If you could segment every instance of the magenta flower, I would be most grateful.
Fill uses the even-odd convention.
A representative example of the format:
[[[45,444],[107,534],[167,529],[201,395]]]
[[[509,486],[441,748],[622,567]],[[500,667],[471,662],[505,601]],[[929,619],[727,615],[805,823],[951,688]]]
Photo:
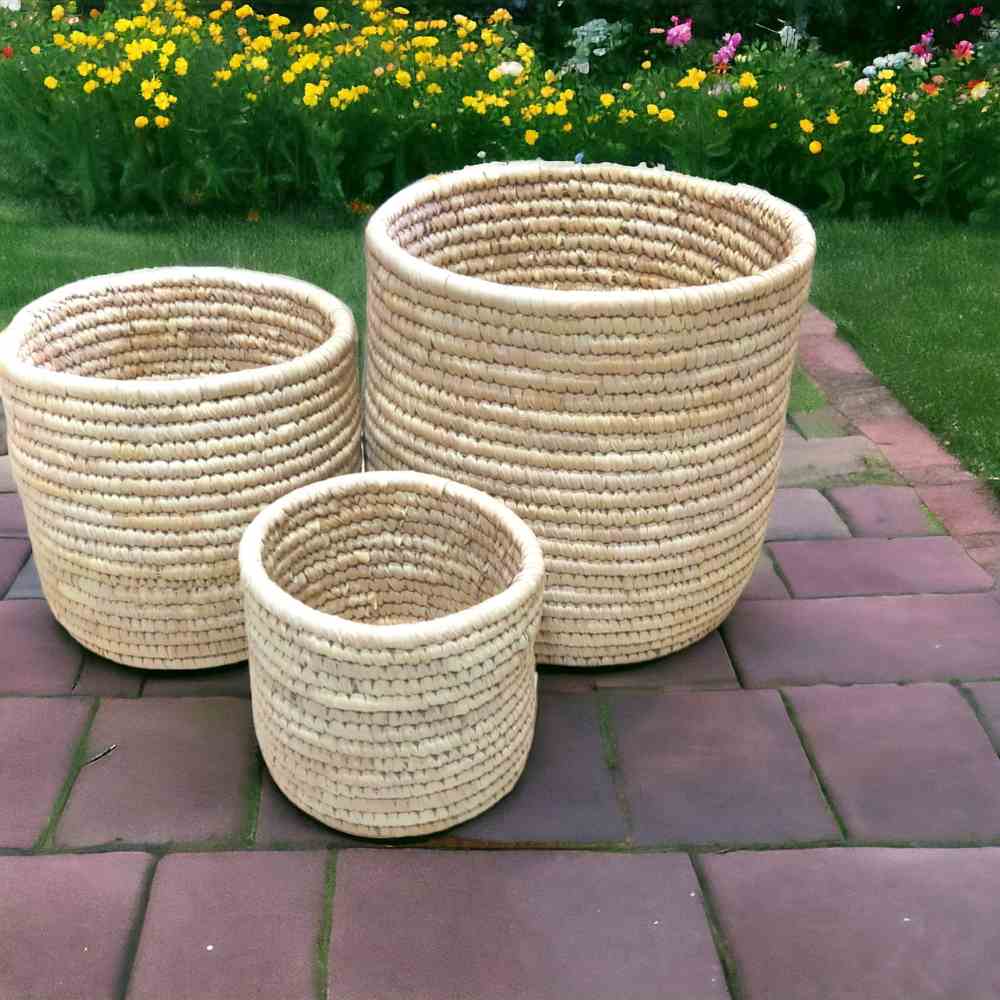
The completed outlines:
[[[934,29],[931,29],[921,35],[919,43],[911,46],[909,51],[914,55],[929,61],[933,56]]]
[[[949,18],[949,22],[954,25],[960,24],[964,19],[966,15],[963,12],[959,12]]]
[[[736,52],[742,41],[742,35],[738,32],[723,35],[723,44],[712,56],[712,60],[719,72],[725,72],[729,64],[735,56]]]
[[[692,39],[692,30],[693,20],[689,16],[686,20],[682,21],[675,14],[671,19],[673,26],[666,31],[666,43],[670,46],[676,48],[680,48],[688,44]]]
[[[976,5],[969,10],[969,15],[974,17],[978,17],[982,16],[984,9],[983,5]]]

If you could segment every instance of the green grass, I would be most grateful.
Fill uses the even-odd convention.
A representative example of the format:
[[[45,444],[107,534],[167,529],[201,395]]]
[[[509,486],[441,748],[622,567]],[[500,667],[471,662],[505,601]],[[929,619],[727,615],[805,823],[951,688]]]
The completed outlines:
[[[838,323],[840,333],[855,346],[867,365],[912,413],[971,469],[1000,487],[1000,256],[997,252],[997,234],[937,220],[910,220],[893,222],[817,221],[818,249],[812,301]]]
[[[53,288],[81,277],[141,267],[176,265],[220,265],[280,273],[307,280],[337,295],[353,309],[360,329],[364,324],[365,283],[361,226],[350,228],[325,224],[317,218],[286,216],[254,223],[243,220],[198,219],[173,222],[147,222],[115,225],[68,223],[34,203],[0,199],[0,330],[8,323],[17,309]]]
[[[797,363],[793,372],[790,397],[787,409],[792,413],[805,413],[817,411],[827,405],[827,398],[819,387],[805,372]]]

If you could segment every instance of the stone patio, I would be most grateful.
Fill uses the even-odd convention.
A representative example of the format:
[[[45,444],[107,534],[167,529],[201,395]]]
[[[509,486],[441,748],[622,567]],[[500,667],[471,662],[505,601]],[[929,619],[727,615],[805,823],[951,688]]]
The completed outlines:
[[[875,380],[826,318],[811,310],[804,321],[801,360],[830,400],[820,412],[790,415],[782,479],[762,561],[745,596],[722,629],[690,649],[652,664],[586,673],[541,669],[538,732],[526,773],[512,794],[488,813],[445,834],[415,842],[378,845],[329,831],[288,804],[266,773],[254,744],[245,668],[180,674],[133,672],[86,653],[52,620],[39,587],[16,494],[0,494],[0,938],[0,997],[15,1000],[397,1000],[507,1000],[518,997],[593,1000],[986,1000],[1000,996],[1000,760],[1000,517],[989,495]],[[0,457],[0,486],[11,487],[8,459]]]

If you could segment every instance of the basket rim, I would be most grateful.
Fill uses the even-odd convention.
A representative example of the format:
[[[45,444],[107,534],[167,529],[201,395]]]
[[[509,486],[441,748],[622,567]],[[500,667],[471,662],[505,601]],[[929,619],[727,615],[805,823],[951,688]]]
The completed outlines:
[[[242,587],[271,612],[291,624],[320,637],[368,649],[408,649],[439,644],[488,627],[526,604],[544,584],[544,561],[541,544],[529,526],[503,502],[482,491],[440,476],[407,471],[372,471],[343,475],[297,488],[264,508],[245,530],[238,550]],[[285,517],[288,509],[318,498],[326,499],[361,490],[368,486],[420,489],[470,505],[498,520],[512,535],[521,553],[521,564],[511,583],[498,593],[470,607],[441,616],[412,623],[374,626],[313,608],[287,592],[267,574],[262,561],[263,542],[268,531]]]
[[[529,314],[596,316],[648,314],[665,315],[727,305],[735,301],[758,297],[775,287],[781,287],[811,268],[816,248],[815,231],[805,214],[794,205],[751,185],[710,180],[663,169],[608,163],[579,164],[571,161],[530,160],[477,164],[440,175],[429,175],[394,194],[373,213],[366,227],[365,238],[368,251],[403,270],[417,286],[437,294],[506,311],[521,310]],[[430,263],[402,248],[387,232],[392,217],[421,199],[461,187],[464,182],[489,182],[587,179],[590,174],[598,180],[610,171],[623,174],[640,182],[663,177],[676,190],[734,198],[763,206],[787,224],[793,249],[782,261],[758,274],[706,284],[664,289],[589,290],[585,291],[541,289],[526,285],[508,285],[481,278],[462,275]]]
[[[259,392],[273,384],[287,384],[308,373],[320,369],[353,349],[358,335],[352,309],[331,293],[303,280],[269,272],[219,266],[168,266],[135,269],[92,276],[62,285],[22,307],[0,333],[0,379],[41,392],[92,401],[155,405],[191,403]],[[55,371],[23,360],[17,355],[36,318],[54,305],[75,296],[168,283],[180,286],[198,279],[209,279],[261,290],[294,290],[332,320],[334,332],[323,343],[296,357],[273,364],[237,371],[179,378],[115,379]]]

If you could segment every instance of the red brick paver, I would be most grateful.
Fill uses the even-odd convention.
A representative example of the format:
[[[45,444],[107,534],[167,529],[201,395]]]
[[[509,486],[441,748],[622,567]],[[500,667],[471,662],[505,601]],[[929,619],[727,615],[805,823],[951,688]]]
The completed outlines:
[[[822,687],[789,689],[788,695],[836,806],[851,835],[862,840],[891,841],[987,841],[1000,838],[1000,761],[969,705],[950,685],[919,684],[906,686]]]
[[[163,859],[157,867],[128,994],[130,1000],[313,1000],[318,937],[323,915],[327,854],[320,851],[288,853],[265,852],[176,854]]]
[[[30,555],[30,546],[27,540],[23,538],[0,538],[0,598],[7,594]]]
[[[0,694],[57,694],[70,692],[79,673],[83,658],[83,650],[57,622],[44,601],[0,601]]]
[[[864,485],[860,486],[836,488],[829,490],[829,496],[856,537],[892,538],[908,536],[923,536],[940,534],[942,529],[936,526],[928,516],[919,496],[913,488],[902,486]]]
[[[817,489],[797,488],[777,489],[766,533],[767,540],[847,538],[851,535],[849,529],[827,499]]]
[[[56,834],[58,845],[76,847],[118,842],[141,844],[236,839],[240,834],[246,811],[246,796],[254,754],[249,705],[244,699],[222,698],[143,699],[105,700],[96,715],[88,743],[88,754],[97,754],[115,744],[116,749],[80,772]]]
[[[132,930],[140,916],[143,889],[153,858],[143,853],[123,853],[70,856],[0,857],[0,995],[7,1000],[117,1000],[122,994],[129,958],[128,951]]]
[[[1000,968],[994,958],[1000,948],[996,911],[1000,890],[1000,849],[831,849],[714,855],[703,860],[725,939],[736,964],[745,1000],[992,1000],[1000,994]]]
[[[686,856],[534,852],[344,851],[338,857],[329,966],[330,1000],[504,1000],[525,996],[537,1000],[607,1000],[613,996],[635,1000],[728,1000],[729,996],[704,913],[698,884]]]

